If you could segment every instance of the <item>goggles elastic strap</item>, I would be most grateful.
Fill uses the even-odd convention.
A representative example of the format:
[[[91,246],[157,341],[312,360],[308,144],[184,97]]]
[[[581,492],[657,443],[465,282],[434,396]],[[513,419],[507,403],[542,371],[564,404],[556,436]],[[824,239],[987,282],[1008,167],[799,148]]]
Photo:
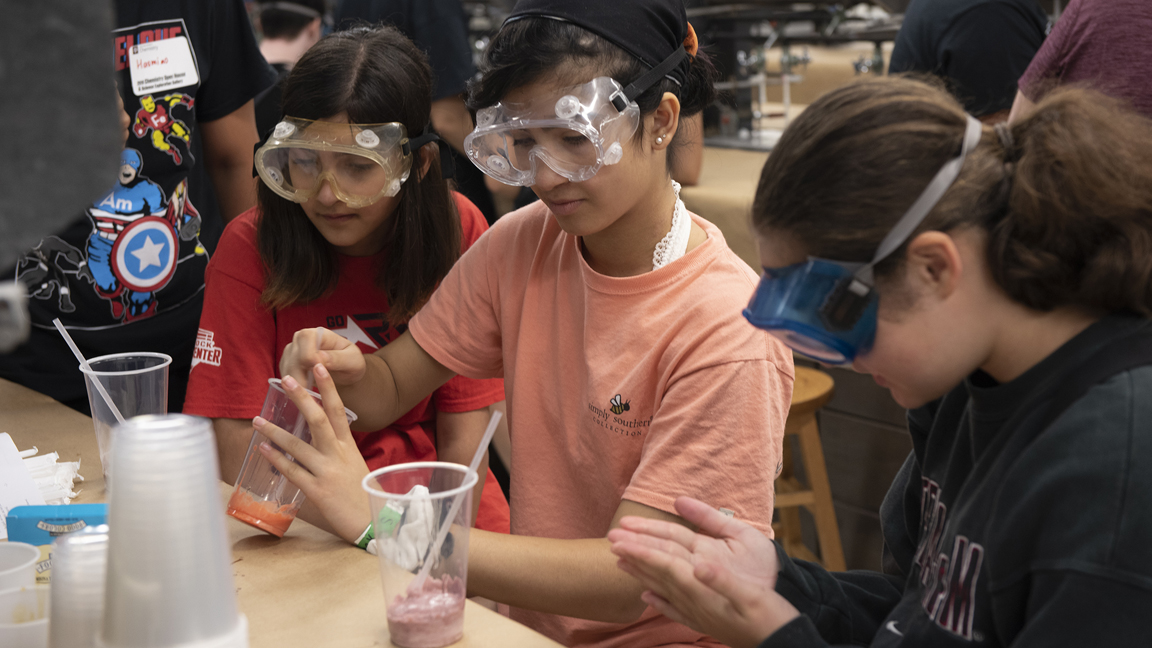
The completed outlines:
[[[252,177],[256,179],[259,175],[255,161],[257,152],[266,143],[262,140],[255,142],[253,149]]]
[[[633,101],[640,94],[649,88],[677,66],[688,54],[682,45],[658,65],[650,70],[628,86],[621,92],[614,93],[609,99],[618,112],[622,112],[626,109],[629,102]]]
[[[454,177],[455,171],[455,163],[448,144],[438,134],[426,127],[423,133],[415,138],[406,141],[401,148],[404,155],[408,155],[418,150],[425,145],[435,141],[439,147],[442,178],[446,180]]]
[[[880,243],[872,261],[853,274],[869,286],[873,285],[873,268],[902,245],[905,241],[922,222],[958,177],[968,153],[972,151],[979,142],[982,130],[981,122],[968,114],[966,128],[960,154],[943,165],[922,193]]]
[[[851,330],[867,308],[872,297],[874,281],[873,270],[875,265],[895,251],[911,235],[958,177],[967,155],[978,144],[981,133],[981,123],[969,115],[960,154],[943,165],[920,195],[880,243],[872,261],[840,281],[821,306],[820,313],[824,325],[834,331]]]

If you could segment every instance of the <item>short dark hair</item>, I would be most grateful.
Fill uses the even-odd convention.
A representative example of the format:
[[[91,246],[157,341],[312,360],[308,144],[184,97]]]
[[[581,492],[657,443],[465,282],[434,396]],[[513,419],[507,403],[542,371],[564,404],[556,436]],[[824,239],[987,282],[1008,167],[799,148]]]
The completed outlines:
[[[429,127],[432,88],[430,70],[425,54],[393,26],[361,27],[332,34],[319,41],[298,61],[284,83],[283,114],[302,119],[318,120],[345,113],[352,124],[401,122],[413,138]],[[399,202],[391,217],[385,245],[386,253],[375,280],[389,299],[388,321],[392,326],[407,320],[421,307],[461,254],[461,225],[448,183],[442,176],[434,147],[423,147],[416,155],[411,174],[399,192]],[[315,300],[333,289],[338,278],[337,254],[306,216],[300,204],[284,199],[260,182],[257,199],[261,212],[257,227],[257,244],[265,269],[266,288],[261,298],[273,309]],[[431,161],[426,172],[421,173],[421,156]]]
[[[1132,312],[1152,317],[1152,123],[1117,100],[1083,88],[1068,87],[1054,91],[1009,128],[1010,138],[1002,138],[986,127],[977,148],[969,154],[959,176],[916,232],[977,227],[987,234],[986,259],[995,282],[1016,302],[1040,311],[1069,306],[1104,312]],[[914,78],[891,77],[860,81],[825,94],[800,114],[784,133],[763,169],[753,205],[753,222],[760,233],[781,232],[793,237],[808,255],[855,262],[869,262],[881,240],[924,189],[941,166],[959,153],[967,119],[963,107],[939,85]],[[904,261],[906,245],[876,267],[878,280],[890,279]]]
[[[470,85],[468,103],[470,109],[475,111],[494,105],[513,90],[545,78],[554,78],[576,84],[600,76],[609,76],[625,87],[650,70],[647,65],[621,48],[594,33],[569,22],[547,18],[525,17],[506,24],[490,42],[481,63],[479,78]],[[689,59],[689,68],[682,86],[666,77],[643,92],[635,100],[643,116],[657,109],[665,91],[676,95],[681,104],[681,117],[697,114],[715,100],[714,82],[718,74],[707,55],[701,50]],[[678,141],[676,137],[668,151],[668,166],[672,167]],[[643,131],[638,129],[636,142],[642,141]]]
[[[324,0],[291,0],[292,4],[296,4],[318,12],[316,17],[307,16],[302,13],[281,9],[275,7],[275,0],[266,0],[257,2],[260,10],[258,19],[261,33],[264,38],[293,40],[315,19],[324,15],[326,9]]]

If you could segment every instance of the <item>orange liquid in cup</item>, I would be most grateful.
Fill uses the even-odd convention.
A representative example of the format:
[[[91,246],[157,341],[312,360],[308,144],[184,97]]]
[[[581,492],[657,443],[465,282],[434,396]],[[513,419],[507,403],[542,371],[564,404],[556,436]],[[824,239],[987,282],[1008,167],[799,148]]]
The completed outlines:
[[[294,519],[299,506],[287,505],[279,505],[275,500],[257,500],[247,489],[237,488],[233,493],[227,505],[227,514],[252,526],[278,537],[283,537]]]

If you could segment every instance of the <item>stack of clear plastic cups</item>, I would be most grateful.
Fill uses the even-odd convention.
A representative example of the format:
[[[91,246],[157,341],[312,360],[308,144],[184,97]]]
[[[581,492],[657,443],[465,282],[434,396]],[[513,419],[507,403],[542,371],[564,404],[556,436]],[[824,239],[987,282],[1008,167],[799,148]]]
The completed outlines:
[[[52,614],[49,625],[49,647],[54,648],[94,648],[102,621],[104,602],[109,526],[97,525],[59,537],[54,544],[52,555],[53,567],[51,597]]]
[[[116,476],[112,483],[109,507],[109,542],[103,625],[96,645],[102,648],[247,648],[248,640],[247,620],[237,609],[229,544],[220,492],[216,446],[210,420],[181,415],[135,417],[118,426],[113,450]]]

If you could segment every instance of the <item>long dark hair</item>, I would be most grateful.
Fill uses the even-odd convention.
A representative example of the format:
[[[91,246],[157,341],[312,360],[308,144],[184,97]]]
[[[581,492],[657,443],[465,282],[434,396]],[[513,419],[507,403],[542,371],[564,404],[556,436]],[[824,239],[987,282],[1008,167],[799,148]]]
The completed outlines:
[[[944,231],[976,226],[987,234],[986,262],[996,283],[1015,301],[1040,312],[1066,306],[1106,312],[1131,312],[1152,318],[1152,122],[1103,94],[1075,87],[1054,91],[1000,135],[988,127],[958,177],[917,231]],[[787,233],[810,255],[846,261],[868,262],[882,239],[946,161],[959,153],[966,120],[963,108],[941,87],[910,78],[886,78],[858,82],[823,95],[789,126],[764,166],[753,205],[753,223],[762,234]],[[891,280],[906,257],[902,248],[875,268],[879,281]]]
[[[625,87],[650,70],[643,62],[604,38],[569,22],[547,18],[526,17],[505,25],[487,46],[480,68],[481,77],[469,87],[468,106],[474,111],[493,105],[513,90],[545,78],[579,83],[600,76],[609,76]],[[642,116],[656,110],[665,92],[673,93],[681,103],[681,120],[677,130],[687,122],[682,118],[698,113],[714,101],[716,95],[713,83],[718,75],[704,50],[689,58],[689,67],[682,86],[666,77],[640,94],[635,100]],[[667,151],[667,166],[671,169],[678,151],[686,139],[674,137]],[[637,129],[634,142],[641,143],[644,129]]]
[[[283,95],[283,114],[297,118],[317,120],[345,113],[351,123],[402,122],[413,139],[428,127],[432,92],[430,69],[425,54],[395,28],[385,27],[359,27],[324,37],[299,60],[286,80]],[[393,325],[406,321],[421,307],[460,255],[462,227],[446,180],[442,178],[434,147],[423,147],[414,161],[412,172],[399,193],[399,202],[388,224],[385,260],[377,269],[376,282],[389,298],[388,321]],[[266,271],[262,302],[276,309],[317,299],[334,289],[338,276],[337,253],[310,222],[300,205],[282,198],[260,182],[257,199],[261,212],[257,227],[257,246]],[[431,160],[426,172],[421,172],[423,160]]]

